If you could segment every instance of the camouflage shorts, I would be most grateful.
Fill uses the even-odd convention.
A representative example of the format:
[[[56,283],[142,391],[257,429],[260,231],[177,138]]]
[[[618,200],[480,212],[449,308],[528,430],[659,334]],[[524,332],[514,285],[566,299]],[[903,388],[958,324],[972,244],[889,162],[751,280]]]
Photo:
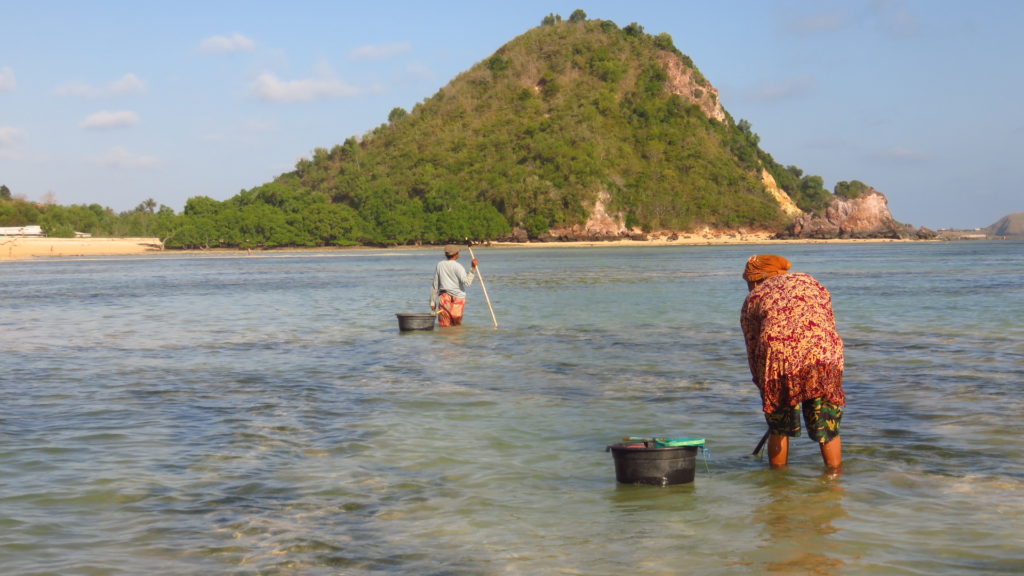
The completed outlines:
[[[822,397],[805,401],[801,405],[786,409],[782,409],[765,416],[770,430],[779,435],[796,437],[801,435],[800,413],[802,412],[809,436],[819,443],[826,443],[839,436],[841,419],[843,414],[843,407],[826,401]]]

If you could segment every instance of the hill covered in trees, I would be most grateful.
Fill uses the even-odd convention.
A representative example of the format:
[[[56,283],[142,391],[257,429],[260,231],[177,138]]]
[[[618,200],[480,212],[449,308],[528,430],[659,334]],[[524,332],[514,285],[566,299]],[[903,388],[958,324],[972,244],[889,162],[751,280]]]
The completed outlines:
[[[782,232],[793,218],[765,185],[772,179],[803,213],[822,213],[833,199],[819,176],[807,175],[794,166],[783,167],[761,148],[749,122],[735,121],[719,104],[717,91],[667,34],[650,35],[636,22],[622,28],[608,20],[591,20],[579,9],[566,20],[553,14],[463,73],[409,111],[396,107],[382,124],[362,136],[349,138],[330,149],[318,148],[292,171],[223,201],[201,196],[189,198],[181,215],[147,200],[133,211],[118,215],[84,206],[77,216],[105,221],[110,229],[124,219],[134,221],[133,234],[148,231],[164,239],[166,247],[381,245],[436,243],[464,239],[542,238],[559,229],[599,235],[617,233],[590,228],[597,212],[623,230],[640,231],[744,228]],[[95,231],[64,209],[63,219],[52,217],[52,231]]]
[[[637,23],[621,28],[608,20],[588,20],[579,10],[566,22],[553,15],[459,76],[409,112],[395,108],[386,122],[359,139],[351,138],[329,150],[317,149],[312,159],[300,161],[294,171],[236,197],[241,204],[262,202],[280,207],[314,196],[325,197],[364,242],[392,244],[509,236],[514,230],[536,238],[555,228],[584,226],[599,200],[629,228],[689,230],[699,227],[781,229],[787,222],[776,201],[766,191],[760,177],[762,166],[800,192],[800,176],[779,166],[761,149],[747,122],[734,123],[717,102],[717,92],[666,34],[651,37]],[[818,179],[806,195],[794,198],[812,211],[828,197]]]

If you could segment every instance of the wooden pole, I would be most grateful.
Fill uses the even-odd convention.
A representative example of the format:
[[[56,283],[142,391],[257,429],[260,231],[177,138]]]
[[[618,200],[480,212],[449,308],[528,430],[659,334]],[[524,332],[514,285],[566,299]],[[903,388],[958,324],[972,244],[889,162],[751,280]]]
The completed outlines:
[[[482,273],[481,272],[479,266],[477,266],[476,271],[480,281],[487,305],[491,315],[495,329],[499,326],[495,316],[493,308],[491,304]],[[476,259],[470,244],[466,244],[470,253],[471,259]]]
[[[768,439],[770,434],[770,429],[764,433],[764,434],[756,446],[751,456],[759,457],[763,447],[765,443]]]

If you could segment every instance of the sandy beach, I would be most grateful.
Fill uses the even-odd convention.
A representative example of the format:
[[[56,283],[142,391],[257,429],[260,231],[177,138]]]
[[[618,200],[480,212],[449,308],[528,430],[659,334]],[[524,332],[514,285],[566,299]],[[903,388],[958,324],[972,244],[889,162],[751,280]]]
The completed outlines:
[[[569,247],[614,247],[705,245],[779,244],[842,243],[893,242],[914,241],[912,240],[880,239],[774,239],[772,233],[760,232],[751,233],[735,232],[697,232],[695,233],[670,233],[650,234],[644,239],[633,239],[627,238],[604,241],[564,241],[519,243],[515,242],[494,242],[484,243],[485,246],[498,247],[548,248]]]
[[[11,236],[0,236],[0,260],[15,260],[50,257],[133,255],[162,251],[162,244],[158,238],[58,238]]]
[[[61,238],[0,236],[0,261],[60,257],[143,255],[164,251],[159,238]],[[873,239],[838,239],[822,240],[800,239],[773,240],[770,233],[741,233],[737,232],[717,233],[653,234],[644,239],[624,239],[600,241],[506,242],[487,242],[476,246],[480,248],[529,248],[533,249],[579,247],[617,247],[752,244],[776,244],[900,242],[913,240]],[[237,252],[255,255],[289,249],[277,249],[270,251],[254,250],[212,249],[197,252],[206,253],[232,253]],[[360,249],[375,249],[371,247],[355,247],[351,248],[307,248],[302,250],[330,251]],[[435,249],[436,246],[402,246],[388,249],[407,248]],[[196,252],[174,250],[173,252]]]

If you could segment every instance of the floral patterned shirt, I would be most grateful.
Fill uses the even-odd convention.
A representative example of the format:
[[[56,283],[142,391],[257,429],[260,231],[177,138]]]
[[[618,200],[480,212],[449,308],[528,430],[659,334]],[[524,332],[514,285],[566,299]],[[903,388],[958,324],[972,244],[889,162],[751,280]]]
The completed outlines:
[[[754,381],[761,393],[764,413],[771,414],[778,410],[798,405],[805,400],[821,397],[834,404],[845,405],[845,397],[842,387],[842,376],[844,368],[844,345],[836,329],[829,291],[811,276],[803,273],[787,273],[765,279],[748,294],[742,307],[740,321],[746,344],[749,367]]]

